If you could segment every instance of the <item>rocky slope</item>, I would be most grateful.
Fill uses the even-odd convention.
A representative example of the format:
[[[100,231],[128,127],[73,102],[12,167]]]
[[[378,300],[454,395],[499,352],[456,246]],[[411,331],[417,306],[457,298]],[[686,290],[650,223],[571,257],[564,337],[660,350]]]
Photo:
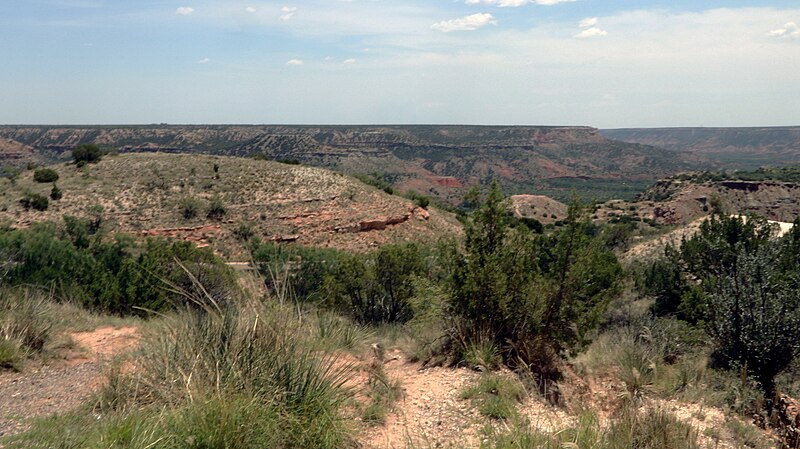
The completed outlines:
[[[660,222],[670,224],[687,223],[697,218],[708,214],[712,207],[710,203],[717,198],[727,212],[744,215],[757,214],[772,220],[782,222],[793,222],[800,214],[800,184],[789,182],[765,181],[743,181],[731,180],[697,183],[689,181],[665,180],[654,185],[641,196],[640,206],[652,211],[652,218]]]
[[[800,126],[788,127],[728,128],[682,128],[622,129],[604,130],[600,133],[608,138],[628,142],[655,146],[679,153],[688,153],[705,157],[722,168],[752,169],[764,165],[777,165],[793,163],[800,163]]]
[[[461,232],[460,224],[448,213],[416,207],[408,200],[387,194],[349,177],[323,169],[240,158],[204,155],[140,154],[106,156],[100,163],[79,169],[73,163],[53,166],[59,173],[58,187],[64,192],[61,201],[51,201],[47,211],[24,210],[19,201],[27,191],[48,196],[52,185],[34,183],[31,171],[24,172],[15,183],[0,178],[0,221],[23,227],[42,220],[60,221],[64,214],[91,217],[99,214],[111,229],[132,233],[144,237],[158,235],[192,241],[201,245],[208,245],[229,258],[245,257],[244,244],[236,240],[236,232],[242,223],[261,239],[357,250],[364,250],[383,243],[406,240],[429,241]],[[225,209],[224,215],[211,219],[206,214],[214,198],[218,198]],[[188,202],[196,203],[196,215],[188,218],[183,215]]]
[[[412,189],[455,204],[461,201],[468,186],[498,178],[507,193],[545,193],[566,199],[574,189],[591,197],[633,196],[641,187],[661,177],[683,170],[699,167],[697,159],[690,155],[677,157],[671,152],[649,146],[608,140],[592,127],[419,126],[153,126],[68,127],[0,126],[0,137],[34,147],[38,153],[53,157],[63,156],[78,144],[93,143],[123,152],[159,151],[164,152],[194,152],[241,156],[260,154],[269,159],[298,161],[306,164],[326,167],[349,173],[380,173],[399,190]]]

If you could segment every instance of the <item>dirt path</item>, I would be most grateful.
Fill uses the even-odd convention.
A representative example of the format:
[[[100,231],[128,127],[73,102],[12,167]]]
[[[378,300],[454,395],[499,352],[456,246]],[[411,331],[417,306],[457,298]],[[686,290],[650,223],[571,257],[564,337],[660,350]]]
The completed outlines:
[[[64,412],[76,408],[86,401],[104,383],[104,371],[108,363],[115,357],[137,346],[140,337],[136,328],[130,327],[116,328],[106,327],[89,332],[74,333],[70,335],[80,350],[68,352],[63,360],[52,360],[45,363],[33,362],[27,365],[24,371],[19,373],[8,372],[0,373],[0,436],[13,435],[27,430],[27,420]]]
[[[459,398],[465,388],[476,384],[482,374],[466,368],[446,368],[438,367],[422,369],[420,363],[410,363],[397,351],[388,355],[388,361],[383,367],[390,380],[399,379],[405,396],[396,404],[394,412],[390,414],[385,425],[372,427],[367,430],[361,442],[364,448],[374,449],[407,448],[411,442],[416,447],[460,447],[469,448],[480,447],[485,425],[489,420],[481,416],[471,401]],[[543,431],[551,431],[561,428],[571,421],[566,413],[544,404],[540,398],[529,398],[519,408],[520,413],[528,418],[533,426]]]

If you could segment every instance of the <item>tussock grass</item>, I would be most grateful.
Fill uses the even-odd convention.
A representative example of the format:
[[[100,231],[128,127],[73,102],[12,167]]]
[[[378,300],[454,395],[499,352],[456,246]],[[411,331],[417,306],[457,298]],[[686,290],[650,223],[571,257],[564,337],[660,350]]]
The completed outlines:
[[[139,351],[130,361],[132,368],[113,371],[94,408],[79,414],[37,423],[31,432],[20,435],[7,447],[23,448],[67,447],[184,448],[259,448],[264,447],[341,448],[353,445],[352,429],[345,414],[345,407],[353,393],[346,385],[353,369],[322,352],[312,344],[314,335],[291,307],[248,300],[220,305],[207,296],[182,310],[160,318],[147,328]]]
[[[517,405],[525,399],[527,393],[521,382],[515,378],[489,373],[481,377],[478,384],[464,389],[460,395],[462,399],[471,399],[478,409],[482,416],[497,420],[507,420],[518,416]]]
[[[541,432],[531,427],[530,422],[516,422],[505,430],[489,435],[482,447],[486,449],[560,449],[569,448],[592,449],[616,449],[625,448],[648,449],[699,449],[696,432],[689,426],[672,415],[657,408],[638,409],[634,407],[625,407],[614,417],[609,425],[603,426],[593,413],[583,411],[574,426],[549,434]]]
[[[21,369],[24,360],[33,355],[42,353],[53,336],[53,329],[56,324],[55,306],[50,295],[35,290],[19,289],[0,289],[0,368]]]

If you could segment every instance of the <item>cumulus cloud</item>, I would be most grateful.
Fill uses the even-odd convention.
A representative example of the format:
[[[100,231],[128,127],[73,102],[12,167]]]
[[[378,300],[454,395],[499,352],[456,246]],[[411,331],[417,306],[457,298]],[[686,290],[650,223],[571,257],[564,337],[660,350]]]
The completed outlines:
[[[463,31],[471,31],[482,27],[488,24],[496,23],[493,16],[488,13],[479,13],[456,19],[441,21],[431,25],[431,29],[437,30],[442,32]]]
[[[303,65],[303,61],[299,59],[292,59],[288,61],[287,60],[286,65],[294,66],[298,66]]]
[[[195,12],[195,9],[191,7],[185,6],[181,6],[183,7],[178,7],[175,12],[175,14],[180,15],[186,16],[190,15]]]
[[[210,62],[211,60],[208,58],[204,58],[198,61],[196,61],[200,64],[206,64]]]
[[[356,59],[352,58],[350,58],[343,61],[344,64],[352,64],[356,62]]]
[[[782,27],[771,31],[766,35],[773,37],[800,37],[800,27],[794,22],[788,22]]]
[[[567,2],[573,2],[576,0],[465,0],[465,3],[469,5],[485,4],[490,5],[496,5],[500,7],[517,7],[525,5],[529,3],[534,3],[540,5],[550,6]]]
[[[598,27],[599,21],[598,17],[589,17],[580,21],[578,25],[583,30],[573,36],[576,38],[582,39],[605,36],[608,34],[607,31]]]
[[[281,8],[281,12],[283,13],[280,17],[281,20],[286,21],[290,20],[295,14],[298,8],[294,7],[285,6]]]
[[[252,6],[249,6],[245,8],[245,11],[250,13],[254,13],[258,10],[256,8]]]

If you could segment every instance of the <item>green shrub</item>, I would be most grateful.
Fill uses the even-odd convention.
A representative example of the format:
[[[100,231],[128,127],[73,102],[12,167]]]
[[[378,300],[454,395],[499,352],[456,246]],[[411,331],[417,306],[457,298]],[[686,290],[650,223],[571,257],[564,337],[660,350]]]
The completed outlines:
[[[423,209],[427,209],[430,204],[430,198],[427,196],[418,193],[414,191],[408,191],[404,196],[414,202],[415,206],[419,207]]]
[[[800,353],[800,292],[797,288],[797,279],[784,279],[775,261],[780,259],[780,248],[778,244],[768,244],[751,252],[744,250],[737,256],[734,271],[715,280],[712,292],[709,297],[709,313],[708,328],[716,340],[717,356],[726,364],[745,369],[759,381],[769,402],[775,397],[775,377],[786,369]]]
[[[179,206],[181,215],[184,219],[189,220],[196,218],[202,206],[200,202],[193,198],[186,198],[181,201]]]
[[[24,196],[20,201],[20,203],[25,210],[33,209],[39,211],[44,211],[48,209],[49,205],[49,201],[47,197],[35,193],[27,192]]]
[[[220,197],[215,195],[211,200],[208,207],[207,213],[207,217],[210,219],[220,220],[224,217],[227,211]]]
[[[326,277],[331,276],[344,255],[335,249],[307,247],[299,245],[280,244],[273,242],[263,242],[256,238],[251,241],[251,256],[260,273],[264,277],[271,292],[276,293],[282,289],[288,290],[291,297],[301,302],[319,302],[321,298],[320,290]]]
[[[581,218],[580,208],[572,207],[562,229],[550,235],[533,235],[523,227],[511,228],[502,195],[494,183],[482,207],[476,210],[466,228],[465,254],[453,246],[449,249],[448,312],[455,320],[453,341],[477,344],[487,336],[491,336],[508,364],[516,365],[520,362],[546,376],[555,376],[554,358],[559,354],[578,349],[588,341],[589,332],[595,328],[608,301],[618,293],[622,270],[614,255],[596,238],[596,231],[588,220]]]
[[[347,314],[362,324],[395,323],[407,322],[414,316],[410,301],[414,294],[414,278],[423,274],[426,267],[419,247],[415,243],[386,245],[370,256],[357,255],[345,255],[325,281],[324,288],[327,302],[333,307]]]
[[[36,182],[41,183],[48,183],[57,181],[59,179],[59,175],[55,170],[47,168],[44,168],[35,170],[33,178]]]
[[[233,232],[234,236],[241,241],[249,241],[255,234],[251,225],[245,222],[241,222],[237,228]]]
[[[24,230],[0,229],[0,252],[13,255],[14,261],[1,283],[12,285],[30,284],[57,288],[61,295],[69,297],[91,309],[118,314],[147,314],[147,310],[164,311],[181,302],[181,292],[197,290],[191,278],[199,278],[208,284],[209,291],[223,301],[236,293],[229,288],[233,274],[223,263],[207,249],[198,249],[188,242],[168,242],[162,239],[149,239],[144,247],[138,247],[128,238],[119,235],[110,241],[103,240],[91,227],[92,220],[65,217],[65,229],[62,233],[51,223],[41,223]]]
[[[57,185],[54,183],[50,193],[50,199],[56,201],[60,200],[63,196],[61,189],[59,189]]]
[[[82,144],[72,150],[72,155],[73,159],[77,165],[82,166],[88,163],[96,163],[100,161],[103,155],[103,151],[96,145],[92,144]]]
[[[386,178],[386,176],[378,173],[374,173],[372,174],[358,174],[352,175],[357,179],[365,184],[375,187],[382,190],[389,195],[394,194],[394,189]]]

